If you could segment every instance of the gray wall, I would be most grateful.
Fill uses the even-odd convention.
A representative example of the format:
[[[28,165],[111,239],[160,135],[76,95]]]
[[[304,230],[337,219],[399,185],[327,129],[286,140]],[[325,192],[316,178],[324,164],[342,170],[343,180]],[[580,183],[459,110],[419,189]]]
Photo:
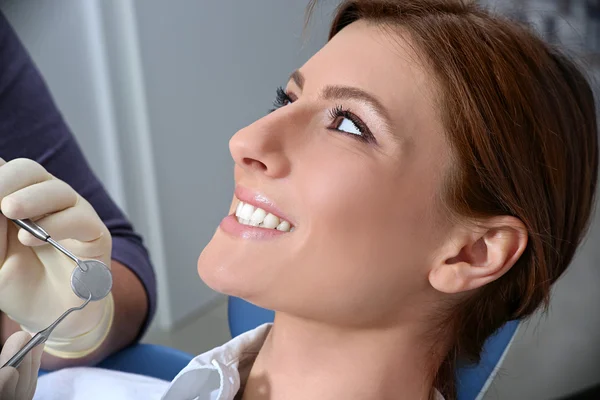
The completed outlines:
[[[194,265],[201,249],[208,242],[221,219],[227,213],[233,190],[233,165],[228,148],[228,141],[236,131],[265,114],[272,104],[276,87],[285,83],[292,70],[302,64],[319,46],[312,44],[302,52],[300,39],[305,2],[295,0],[243,1],[235,0],[205,1],[189,0],[167,1],[159,0],[135,1],[150,126],[155,155],[159,202],[167,206],[162,208],[162,222],[170,287],[177,288],[171,295],[173,318],[177,320],[193,312],[198,303],[190,298],[209,292],[200,285]]]

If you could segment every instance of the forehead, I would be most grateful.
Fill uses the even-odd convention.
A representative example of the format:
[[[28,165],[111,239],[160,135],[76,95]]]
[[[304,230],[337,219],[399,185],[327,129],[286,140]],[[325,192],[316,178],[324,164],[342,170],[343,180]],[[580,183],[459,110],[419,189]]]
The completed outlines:
[[[431,74],[425,68],[420,57],[413,48],[407,34],[401,30],[393,31],[365,21],[358,21],[346,27],[336,35],[300,69],[306,78],[305,91],[317,90],[326,85],[340,85],[357,87],[377,97],[389,112],[392,125],[396,130],[403,130],[405,135],[409,134],[411,129],[416,129],[421,122],[433,122],[435,116],[434,99],[435,88]]]

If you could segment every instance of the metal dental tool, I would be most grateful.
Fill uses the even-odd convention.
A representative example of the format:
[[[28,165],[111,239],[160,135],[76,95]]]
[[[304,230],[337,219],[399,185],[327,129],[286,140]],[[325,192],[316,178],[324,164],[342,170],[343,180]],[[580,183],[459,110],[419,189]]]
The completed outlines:
[[[16,220],[12,220],[15,224],[24,229],[38,239],[48,243],[75,262],[77,266],[73,271],[71,275],[71,287],[75,294],[85,301],[81,306],[70,308],[65,312],[55,321],[45,329],[39,332],[14,355],[2,368],[7,366],[16,368],[20,365],[27,353],[37,346],[46,342],[49,338],[55,328],[70,314],[75,311],[81,310],[91,301],[101,300],[109,294],[112,288],[112,275],[109,268],[102,262],[97,260],[82,260],[51,238],[49,234],[42,228],[34,222],[28,219]]]
[[[18,368],[25,357],[31,350],[37,346],[46,342],[49,338],[55,328],[71,313],[83,309],[92,299],[91,291],[89,295],[81,306],[71,308],[64,313],[48,327],[34,335],[32,339],[27,342],[20,350],[3,365],[2,368],[7,367],[11,367]]]
[[[108,295],[112,288],[112,275],[109,268],[103,262],[96,260],[82,260],[80,259],[53,239],[50,236],[44,229],[34,222],[29,219],[10,219],[17,225],[31,234],[38,239],[48,243],[75,262],[78,268],[74,269],[71,275],[71,287],[75,294],[83,300],[87,300],[91,292],[91,301],[101,300]]]

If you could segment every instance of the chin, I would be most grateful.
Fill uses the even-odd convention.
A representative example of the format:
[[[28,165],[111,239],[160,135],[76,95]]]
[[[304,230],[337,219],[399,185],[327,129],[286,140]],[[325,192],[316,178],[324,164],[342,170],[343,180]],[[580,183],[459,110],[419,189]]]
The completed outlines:
[[[210,288],[215,291],[227,295],[239,297],[239,282],[235,282],[236,280],[232,274],[228,273],[227,269],[222,267],[217,263],[209,261],[213,257],[207,257],[206,248],[198,258],[197,267],[198,274],[204,283]]]
[[[244,297],[251,294],[251,288],[257,286],[253,284],[251,269],[247,268],[247,265],[239,260],[236,263],[236,253],[231,251],[231,246],[221,240],[218,231],[213,238],[203,250],[198,259],[197,264],[197,270],[200,277],[206,285],[215,291],[226,295],[238,297]]]
[[[278,290],[281,286],[280,275],[286,275],[284,266],[289,265],[289,259],[276,257],[281,253],[280,246],[275,245],[270,241],[243,240],[232,237],[218,228],[211,240],[202,251],[197,262],[197,272],[206,285],[217,292],[227,295],[241,298],[263,307],[272,305],[273,300],[278,299],[281,295]]]

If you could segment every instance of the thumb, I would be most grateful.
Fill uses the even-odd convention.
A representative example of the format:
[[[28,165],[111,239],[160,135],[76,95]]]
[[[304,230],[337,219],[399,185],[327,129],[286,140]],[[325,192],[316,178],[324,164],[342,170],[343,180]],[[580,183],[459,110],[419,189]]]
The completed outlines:
[[[0,368],[0,399],[5,400],[17,400],[15,396],[17,385],[19,378],[19,373],[15,368],[9,367]]]
[[[38,378],[38,374],[41,366],[41,360],[44,348],[44,345],[40,345],[31,350],[31,364],[30,368],[29,375],[25,381],[19,381],[16,391],[19,391],[19,385],[22,385],[23,397],[27,399],[32,399],[34,396],[36,391]],[[21,374],[20,376],[20,380],[24,378]]]
[[[3,399],[28,400],[32,399],[34,393],[37,380],[37,374],[39,367],[38,359],[41,358],[40,350],[34,349],[26,355],[18,369],[15,371],[16,375],[7,376],[6,388],[9,392],[6,394],[0,391],[1,395],[0,399]],[[3,365],[27,343],[32,338],[27,332],[19,331],[10,336],[6,341],[0,354],[0,365]],[[15,368],[2,368],[0,371],[2,371]]]
[[[6,341],[1,351],[0,356],[0,366],[3,365],[13,356],[32,338],[31,335],[24,331],[20,331],[11,335]]]

